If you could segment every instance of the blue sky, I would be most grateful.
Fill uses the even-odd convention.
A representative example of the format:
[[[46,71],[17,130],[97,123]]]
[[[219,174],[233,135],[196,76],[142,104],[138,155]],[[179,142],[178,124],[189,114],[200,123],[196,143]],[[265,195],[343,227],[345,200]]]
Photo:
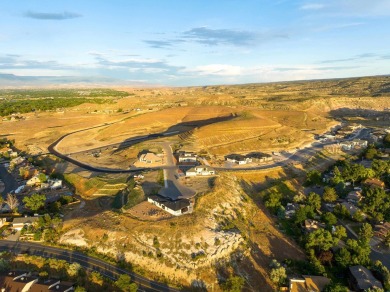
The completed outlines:
[[[0,1],[0,77],[15,75],[23,80],[37,76],[51,80],[91,81],[120,84],[143,84],[180,86],[191,85],[224,84],[378,75],[390,73],[390,0],[329,0],[325,1],[265,0],[142,0],[137,1],[113,0],[109,1],[71,0],[18,0],[20,1]]]

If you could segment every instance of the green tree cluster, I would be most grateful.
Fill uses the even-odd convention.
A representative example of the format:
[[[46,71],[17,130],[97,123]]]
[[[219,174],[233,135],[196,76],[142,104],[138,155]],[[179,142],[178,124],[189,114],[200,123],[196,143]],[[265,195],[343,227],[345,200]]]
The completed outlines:
[[[137,284],[133,283],[131,280],[130,276],[126,274],[123,274],[119,276],[118,280],[114,283],[116,287],[117,287],[121,290],[119,291],[128,292],[134,292],[138,291],[138,287]]]
[[[44,207],[46,199],[46,196],[43,194],[39,194],[37,193],[30,196],[27,196],[23,198],[23,203],[24,203],[26,207],[35,212]]]

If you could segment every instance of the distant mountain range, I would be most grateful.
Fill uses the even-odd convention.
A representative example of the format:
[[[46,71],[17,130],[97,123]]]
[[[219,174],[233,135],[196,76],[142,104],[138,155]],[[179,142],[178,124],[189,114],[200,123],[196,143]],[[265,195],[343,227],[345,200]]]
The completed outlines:
[[[55,86],[57,85],[62,87],[67,86],[78,87],[76,86],[89,87],[91,86],[96,87],[102,87],[123,85],[134,86],[150,86],[149,84],[141,82],[135,81],[130,81],[111,78],[99,76],[81,77],[75,76],[20,76],[12,74],[8,74],[0,73],[0,88],[30,87]]]

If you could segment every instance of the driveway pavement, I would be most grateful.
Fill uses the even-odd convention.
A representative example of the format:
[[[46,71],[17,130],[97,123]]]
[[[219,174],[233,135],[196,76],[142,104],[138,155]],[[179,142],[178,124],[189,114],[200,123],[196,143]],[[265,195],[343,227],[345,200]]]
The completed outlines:
[[[2,193],[1,193],[3,196],[4,197],[9,193],[14,190],[18,187],[18,184],[14,177],[10,174],[4,166],[3,164],[0,164],[0,177],[2,180],[4,184],[4,189]]]
[[[162,196],[171,198],[172,200],[176,200],[180,198],[190,198],[194,196],[196,192],[193,190],[179,183],[178,179],[178,168],[175,164],[173,155],[172,150],[168,142],[162,143],[162,147],[165,153],[168,168],[164,169],[164,188],[161,189],[159,193]]]
[[[7,240],[12,241],[18,241],[21,234],[21,231],[19,230],[14,234],[12,234],[7,237]]]

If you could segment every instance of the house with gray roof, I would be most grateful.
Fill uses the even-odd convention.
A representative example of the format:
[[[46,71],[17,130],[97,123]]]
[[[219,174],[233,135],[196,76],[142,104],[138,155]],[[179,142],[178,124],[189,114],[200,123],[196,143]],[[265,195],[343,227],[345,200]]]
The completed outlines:
[[[158,195],[152,195],[148,197],[148,202],[152,203],[154,205],[175,216],[178,216],[190,213],[192,213],[193,209],[193,204],[188,199],[184,199],[172,200],[168,198]]]
[[[369,289],[383,289],[383,287],[380,281],[374,277],[370,270],[361,265],[356,265],[358,266],[353,266],[349,267],[349,282],[350,286],[354,291],[361,292],[365,291]]]
[[[12,225],[13,229],[19,230],[23,229],[24,226],[28,226],[33,224],[33,223],[37,222],[39,217],[21,217],[17,218],[14,218]]]

